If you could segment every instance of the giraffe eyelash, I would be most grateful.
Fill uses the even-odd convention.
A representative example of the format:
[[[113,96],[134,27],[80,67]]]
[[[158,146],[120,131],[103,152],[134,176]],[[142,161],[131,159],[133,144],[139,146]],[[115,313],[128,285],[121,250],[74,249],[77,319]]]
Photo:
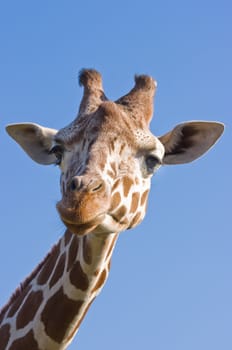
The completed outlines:
[[[54,154],[56,158],[56,160],[55,165],[58,166],[60,165],[63,157],[64,148],[60,145],[55,145],[49,152],[49,154]]]
[[[152,173],[156,170],[155,169],[161,166],[161,162],[159,158],[157,156],[153,155],[148,155],[145,159],[146,166],[149,172]]]

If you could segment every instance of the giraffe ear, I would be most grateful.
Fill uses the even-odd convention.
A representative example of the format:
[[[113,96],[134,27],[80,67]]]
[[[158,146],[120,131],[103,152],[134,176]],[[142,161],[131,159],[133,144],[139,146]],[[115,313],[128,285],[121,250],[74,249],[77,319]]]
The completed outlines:
[[[174,129],[159,138],[165,148],[165,155],[163,161],[164,164],[181,164],[191,162],[201,156],[211,148],[219,138],[223,132],[225,126],[221,123],[215,122],[193,121],[177,125]]]
[[[23,149],[35,162],[46,165],[51,164],[56,162],[56,158],[55,155],[49,152],[51,148],[54,137],[57,131],[53,129],[43,127],[37,124],[31,123],[21,123],[17,124],[11,124],[6,127],[6,130],[8,133]]]

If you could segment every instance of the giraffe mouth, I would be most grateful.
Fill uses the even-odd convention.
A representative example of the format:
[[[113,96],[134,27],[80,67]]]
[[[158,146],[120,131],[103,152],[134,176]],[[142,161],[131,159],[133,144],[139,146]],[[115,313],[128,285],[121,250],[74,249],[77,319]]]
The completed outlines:
[[[98,234],[120,232],[127,229],[128,227],[128,223],[120,223],[113,215],[105,213],[101,213],[103,214],[100,214],[95,218],[94,219],[84,223],[78,223],[70,220],[60,215],[60,217],[65,226],[73,233],[79,235],[84,235],[90,233],[90,232]]]
[[[89,233],[93,231],[96,227],[100,225],[103,220],[104,220],[105,214],[99,214],[98,216],[91,220],[86,222],[81,222],[81,223],[73,221],[70,220],[64,217],[60,214],[60,217],[65,226],[73,233],[79,235],[84,235]]]
[[[83,190],[76,193],[68,193],[57,203],[56,207],[60,217],[63,222],[68,229],[72,232],[81,235],[88,233],[94,230],[97,226],[101,224],[105,217],[105,216],[109,209],[109,191],[103,191],[103,193],[99,193],[100,189],[97,193],[90,193],[87,191]]]

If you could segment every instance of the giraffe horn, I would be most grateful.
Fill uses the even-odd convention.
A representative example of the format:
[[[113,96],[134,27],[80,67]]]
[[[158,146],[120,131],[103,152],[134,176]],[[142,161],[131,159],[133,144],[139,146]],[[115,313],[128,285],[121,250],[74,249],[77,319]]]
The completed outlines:
[[[145,75],[135,75],[135,84],[131,91],[127,94],[116,101],[116,103],[121,105],[135,118],[139,120],[144,118],[147,124],[150,122],[153,112],[153,98],[157,87],[157,83],[152,77]]]
[[[84,87],[84,93],[80,106],[79,112],[79,116],[92,113],[97,109],[102,102],[107,100],[103,90],[101,74],[95,70],[93,69],[82,69],[79,74],[79,84]]]

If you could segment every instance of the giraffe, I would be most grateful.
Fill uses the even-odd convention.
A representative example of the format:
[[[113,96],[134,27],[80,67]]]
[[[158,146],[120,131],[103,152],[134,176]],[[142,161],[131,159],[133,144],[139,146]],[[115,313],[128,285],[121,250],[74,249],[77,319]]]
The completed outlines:
[[[83,86],[84,90],[77,117],[67,126],[58,131],[32,123],[9,124],[6,129],[9,134],[35,162],[46,165],[55,164],[60,167],[61,173],[60,181],[61,198],[57,205],[59,215],[66,228],[64,234],[44,259],[18,288],[0,312],[0,350],[62,350],[67,348],[77,332],[83,319],[92,303],[101,290],[107,279],[110,268],[112,254],[120,232],[137,226],[145,216],[152,175],[163,165],[188,163],[199,157],[211,148],[220,137],[224,128],[223,124],[216,122],[193,121],[180,124],[162,136],[157,137],[152,134],[149,127],[153,112],[153,99],[158,84],[152,77],[144,75],[135,76],[135,84],[130,92],[114,102],[107,99],[103,91],[101,75],[94,69],[83,69],[79,76],[79,83]]]

